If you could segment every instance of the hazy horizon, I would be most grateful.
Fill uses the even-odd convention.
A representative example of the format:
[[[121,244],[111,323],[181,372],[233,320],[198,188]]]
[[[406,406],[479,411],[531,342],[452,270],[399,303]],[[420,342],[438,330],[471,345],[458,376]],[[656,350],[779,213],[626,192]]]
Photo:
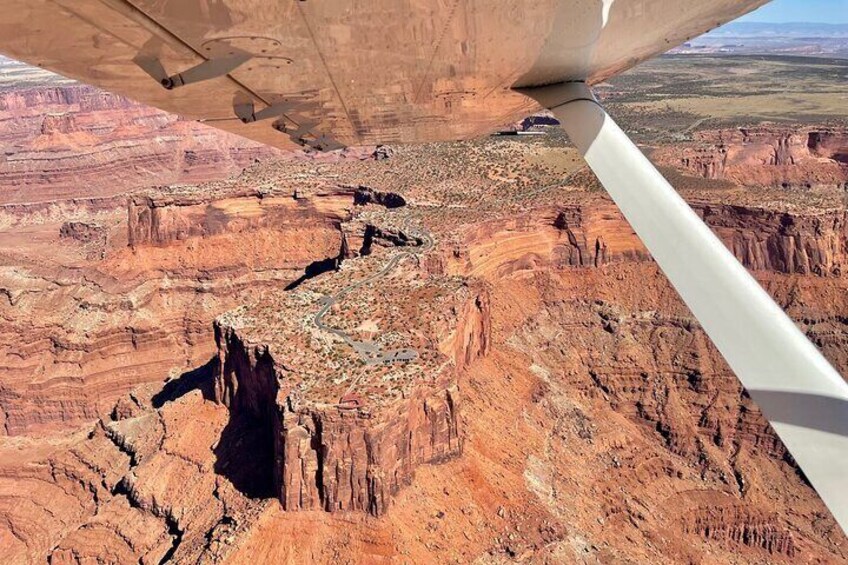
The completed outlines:
[[[739,19],[729,22],[726,25],[734,23],[754,24],[775,25],[811,25],[834,26],[843,26],[848,25],[848,22],[828,22],[806,21],[802,20],[794,21],[779,22],[758,20]]]
[[[756,23],[770,23],[774,24],[793,23],[838,24],[848,24],[848,0],[775,0],[736,20],[737,22]]]

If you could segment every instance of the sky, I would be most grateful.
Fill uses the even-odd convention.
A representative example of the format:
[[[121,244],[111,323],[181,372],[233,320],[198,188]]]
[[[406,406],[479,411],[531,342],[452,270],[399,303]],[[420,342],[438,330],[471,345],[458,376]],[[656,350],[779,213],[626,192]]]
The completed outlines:
[[[789,22],[834,23],[848,23],[848,0],[774,0],[756,11],[741,18],[737,21],[780,23]]]

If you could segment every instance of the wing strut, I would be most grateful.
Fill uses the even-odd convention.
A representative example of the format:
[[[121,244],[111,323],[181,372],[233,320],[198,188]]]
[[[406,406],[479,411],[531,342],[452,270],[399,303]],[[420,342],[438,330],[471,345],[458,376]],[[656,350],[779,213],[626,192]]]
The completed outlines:
[[[848,532],[848,385],[790,319],[687,204],[597,102],[590,89],[582,81],[520,90],[551,110],[670,281],[757,404],[844,531]]]
[[[234,49],[230,54],[219,58],[205,60],[191,68],[169,76],[158,57],[145,53],[140,53],[134,58],[134,62],[143,70],[168,90],[195,83],[227,75],[250,59],[251,55]]]

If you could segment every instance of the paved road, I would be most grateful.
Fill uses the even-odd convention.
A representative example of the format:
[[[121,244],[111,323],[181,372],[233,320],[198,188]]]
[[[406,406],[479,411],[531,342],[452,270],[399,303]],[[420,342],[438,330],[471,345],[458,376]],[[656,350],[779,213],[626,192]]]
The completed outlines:
[[[359,341],[343,330],[324,324],[323,318],[331,308],[351,292],[383,278],[395,268],[399,262],[406,258],[415,257],[431,249],[433,245],[433,241],[430,235],[424,232],[420,232],[409,226],[408,222],[401,226],[401,231],[424,242],[413,251],[404,251],[395,255],[377,272],[353,284],[349,285],[333,295],[322,298],[322,307],[313,318],[313,322],[317,328],[339,336],[350,346],[351,346],[365,363],[371,365],[409,362],[418,358],[417,350],[410,348],[393,349],[385,350],[380,345],[370,341]]]

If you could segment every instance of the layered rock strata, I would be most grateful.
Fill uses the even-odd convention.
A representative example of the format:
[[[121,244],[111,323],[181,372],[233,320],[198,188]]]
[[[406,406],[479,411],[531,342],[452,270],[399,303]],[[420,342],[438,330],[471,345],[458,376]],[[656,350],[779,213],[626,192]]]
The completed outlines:
[[[846,540],[771,429],[614,206],[594,192],[573,151],[548,137],[395,148],[390,168],[358,152],[254,168],[232,184],[157,189],[135,196],[133,215],[109,197],[0,207],[0,427],[10,434],[0,438],[0,562],[232,563],[315,562],[738,563],[844,562]],[[840,371],[848,374],[848,293],[844,271],[844,191],[820,189],[812,172],[800,190],[728,190],[729,183],[702,182],[685,196]],[[38,136],[80,140],[83,123],[58,116],[39,122]],[[90,257],[85,225],[69,226],[60,237],[65,221],[107,228],[105,256]],[[839,161],[833,140],[812,141],[812,153],[825,162]],[[772,167],[798,167],[800,153],[789,147]],[[407,204],[387,211],[393,193]],[[210,320],[228,310],[217,322],[218,344]]]
[[[375,413],[360,405],[358,399],[333,405],[313,405],[296,389],[292,390],[286,381],[292,379],[284,364],[276,361],[264,346],[246,346],[235,329],[216,325],[216,338],[219,345],[219,371],[216,383],[216,399],[227,405],[236,418],[245,411],[271,430],[272,437],[274,492],[286,510],[362,511],[378,517],[385,513],[393,496],[412,480],[416,466],[427,463],[438,463],[461,453],[459,422],[459,393],[455,382],[433,390],[419,388],[409,397]]]
[[[129,191],[141,186],[165,183],[207,181],[236,174],[256,160],[281,155],[277,151],[192,121],[187,121],[85,85],[67,84],[41,88],[7,89],[0,97],[0,138],[7,150],[0,164],[3,186],[1,202],[29,202],[88,196],[108,196]]]
[[[191,238],[208,238],[223,234],[234,234],[267,230],[283,230],[300,225],[329,225],[338,229],[342,221],[350,219],[355,192],[351,189],[328,187],[310,194],[297,196],[291,193],[269,194],[252,190],[239,191],[211,198],[207,195],[193,193],[189,195],[147,195],[130,197],[128,207],[128,238],[131,247],[144,245],[161,246]]]
[[[485,553],[500,560],[522,555],[530,562],[561,562],[586,555],[599,561],[673,562],[738,561],[786,563],[845,560],[838,528],[797,473],[776,436],[657,269],[601,198],[475,224],[460,247],[437,245],[433,253],[405,258],[379,281],[348,294],[326,314],[325,325],[346,331],[353,340],[418,349],[420,362],[367,369],[346,342],[313,325],[324,298],[382,269],[395,253],[413,253],[414,247],[375,246],[370,254],[343,262],[339,272],[310,279],[295,291],[270,293],[217,320],[218,357],[205,370],[218,372],[213,383],[200,372],[170,381],[161,391],[150,385],[121,400],[110,416],[88,433],[51,447],[13,448],[0,461],[0,484],[17,490],[0,498],[4,559],[68,561],[110,555],[116,560],[194,562],[204,559],[240,563],[287,558],[326,561],[355,552],[360,563],[388,559],[426,562],[435,552],[463,562]],[[772,267],[756,275],[843,372],[848,360],[837,356],[848,333],[840,316],[848,307],[843,276],[782,274]],[[606,256],[593,252],[599,232],[605,234]],[[366,215],[367,223],[390,233],[398,230]]]
[[[457,377],[471,361],[484,354],[488,343],[488,313],[486,297],[451,279],[428,278],[420,283],[389,280],[378,283],[380,300],[361,302],[354,297],[335,303],[328,325],[334,329],[329,332],[312,318],[324,302],[314,299],[315,285],[305,285],[292,294],[255,303],[217,319],[215,327],[218,356],[214,397],[229,407],[233,418],[250,417],[269,430],[275,493],[286,510],[364,511],[376,517],[385,513],[393,496],[410,481],[418,465],[442,462],[462,452]],[[362,329],[389,318],[392,326],[379,329],[399,344],[418,345],[416,358],[410,361],[387,360],[377,369],[354,360],[356,351],[383,347],[372,329]],[[357,264],[369,262],[376,269],[384,259],[372,257],[346,262],[347,276],[335,274],[341,288]],[[322,361],[324,353],[332,351],[342,364]],[[413,325],[411,314],[423,311],[433,312],[433,320],[417,315]],[[361,332],[367,333],[371,339],[360,341]],[[345,340],[339,340],[340,331],[345,331]]]
[[[789,129],[776,126],[757,126],[730,130],[704,131],[696,133],[692,143],[662,147],[652,153],[652,158],[661,164],[676,167],[691,174],[710,179],[726,179],[745,186],[767,186],[789,188],[811,188],[817,186],[848,186],[848,131],[843,127],[808,127]]]
[[[343,242],[342,223],[354,212],[353,191],[327,186],[294,199],[292,191],[249,191],[213,186],[132,197],[122,212],[110,198],[80,203],[97,221],[53,221],[62,217],[64,208],[57,204],[10,205],[19,219],[0,233],[0,315],[4,320],[0,334],[0,368],[4,376],[0,389],[4,420],[0,432],[14,435],[92,420],[102,414],[116,398],[142,383],[187,371],[214,354],[211,323],[215,316],[258,292],[279,290],[298,278],[312,263],[340,256]],[[26,252],[20,246],[27,239]]]
[[[529,261],[557,268],[599,266],[623,262],[650,261],[650,255],[617,208],[609,200],[587,197],[570,204],[537,210],[530,214],[521,214],[508,219],[480,224],[467,233],[468,240],[481,241],[480,245],[467,247],[470,251],[449,259],[451,263],[467,261],[457,269],[481,275],[497,268],[502,275],[510,269],[520,268]],[[714,203],[694,200],[689,203],[744,266],[753,271],[770,271],[789,274],[812,274],[818,276],[841,276],[848,261],[848,213],[838,209],[795,211],[777,211],[762,207]]]

